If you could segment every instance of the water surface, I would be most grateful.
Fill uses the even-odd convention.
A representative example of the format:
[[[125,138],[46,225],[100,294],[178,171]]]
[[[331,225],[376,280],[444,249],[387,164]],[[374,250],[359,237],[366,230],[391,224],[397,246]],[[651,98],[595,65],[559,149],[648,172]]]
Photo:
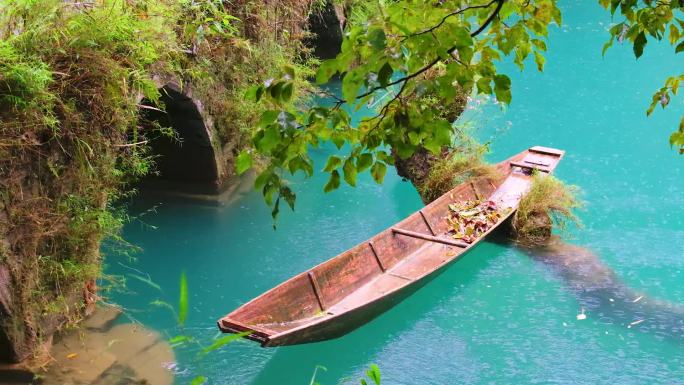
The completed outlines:
[[[211,384],[308,384],[315,365],[328,367],[317,376],[321,384],[354,383],[370,363],[379,364],[386,384],[595,383],[648,384],[684,384],[684,343],[665,332],[657,333],[658,325],[624,326],[615,314],[587,312],[587,320],[576,320],[585,301],[557,270],[506,243],[485,242],[416,294],[365,326],[340,339],[308,345],[266,349],[249,342],[234,343],[196,361],[196,347],[176,351],[182,373],[176,383],[187,383],[194,375],[205,375]],[[682,112],[681,99],[647,119],[644,112],[652,93],[668,75],[679,73],[683,63],[668,46],[647,45],[645,56],[635,62],[630,46],[612,48],[603,59],[600,53],[611,19],[594,2],[564,2],[564,26],[551,32],[545,73],[506,67],[513,80],[513,103],[504,113],[490,106],[486,112],[465,116],[482,126],[481,138],[493,140],[491,160],[496,162],[535,144],[566,149],[567,156],[556,171],[563,180],[581,186],[587,206],[580,214],[585,226],[566,235],[570,242],[590,250],[635,292],[675,304],[684,304],[684,159],[668,148],[667,139]],[[113,255],[107,260],[109,273],[130,274],[119,262],[149,274],[163,291],[131,279],[128,286],[135,294],[116,294],[112,299],[130,309],[136,320],[171,336],[178,333],[173,316],[148,304],[155,299],[176,303],[180,272],[186,270],[190,286],[190,311],[186,328],[189,333],[209,339],[216,333],[215,321],[244,302],[292,276],[355,245],[421,207],[420,199],[413,188],[390,171],[383,186],[376,185],[364,174],[357,188],[344,187],[330,195],[322,193],[325,175],[293,182],[298,195],[296,212],[282,211],[277,231],[273,231],[269,211],[257,193],[250,193],[229,206],[217,207],[167,199],[162,201],[142,197],[135,202],[135,210],[158,208],[124,230],[126,238],[145,249],[134,263]],[[330,149],[315,150],[318,169]]]

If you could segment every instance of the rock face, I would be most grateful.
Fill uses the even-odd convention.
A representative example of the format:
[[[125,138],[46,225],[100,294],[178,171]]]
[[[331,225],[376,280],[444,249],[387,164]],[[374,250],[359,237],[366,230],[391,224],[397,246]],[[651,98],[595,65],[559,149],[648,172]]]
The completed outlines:
[[[393,151],[393,155],[398,175],[404,179],[409,181],[415,186],[418,191],[421,191],[421,186],[423,185],[431,170],[433,164],[436,160],[449,155],[448,149],[444,149],[442,155],[439,157],[424,148],[418,148],[410,157],[403,159],[400,157]],[[425,198],[427,197],[421,197],[426,204],[431,202]]]
[[[340,51],[343,38],[343,30],[345,19],[343,10],[339,7],[337,7],[329,0],[328,0],[322,9],[315,11],[309,16],[308,25],[308,30],[314,35],[307,41],[307,45],[314,49],[314,55],[322,59],[327,59],[334,58]]]

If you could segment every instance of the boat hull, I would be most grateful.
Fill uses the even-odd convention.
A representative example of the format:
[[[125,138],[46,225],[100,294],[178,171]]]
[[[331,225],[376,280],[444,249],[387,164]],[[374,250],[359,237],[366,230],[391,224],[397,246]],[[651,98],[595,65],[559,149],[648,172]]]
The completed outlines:
[[[565,152],[544,147],[534,147],[497,164],[501,177],[495,181],[465,182],[397,224],[349,250],[288,280],[240,307],[217,322],[221,331],[233,333],[250,331],[244,337],[261,343],[265,347],[308,343],[338,338],[367,323],[414,293],[448,268],[509,219],[531,184],[533,169],[546,174],[553,171]],[[470,201],[474,199],[494,201],[504,215],[471,244],[450,237],[450,227],[444,218],[449,209],[449,203]]]

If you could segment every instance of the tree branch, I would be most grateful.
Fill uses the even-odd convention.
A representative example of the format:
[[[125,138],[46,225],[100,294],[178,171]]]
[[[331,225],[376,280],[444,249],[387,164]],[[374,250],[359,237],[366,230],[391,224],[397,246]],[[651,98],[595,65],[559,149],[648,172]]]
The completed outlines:
[[[373,87],[366,92],[356,97],[358,99],[368,96],[378,90],[410,80],[420,75],[436,65],[436,64],[442,60],[440,57],[438,57],[417,71],[389,83],[385,86],[379,86]],[[499,13],[503,5],[506,0],[493,0],[486,6],[488,7],[496,2],[497,4],[496,8],[479,28],[470,34],[471,37],[475,37],[484,31]],[[457,50],[457,46],[454,46],[447,50],[447,54],[451,54]]]
[[[473,9],[479,9],[488,8],[498,0],[491,0],[489,3],[480,5],[472,6],[467,6],[458,10],[451,12],[443,17],[439,23],[431,27],[420,32],[408,35],[402,36],[402,42],[412,37],[419,36],[423,34],[429,33],[441,27],[449,18],[463,13],[466,11]]]

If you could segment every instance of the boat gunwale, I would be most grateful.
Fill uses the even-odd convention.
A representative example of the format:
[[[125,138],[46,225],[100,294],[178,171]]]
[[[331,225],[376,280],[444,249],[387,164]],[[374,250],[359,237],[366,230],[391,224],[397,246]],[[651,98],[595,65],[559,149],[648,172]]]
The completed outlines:
[[[308,269],[293,276],[240,306],[227,315],[217,321],[219,328],[223,331],[227,329],[230,333],[233,326],[244,329],[241,331],[254,331],[257,336],[253,339],[251,334],[244,337],[259,342],[263,347],[278,345],[277,340],[294,333],[335,319],[344,315],[361,310],[371,305],[376,304],[384,298],[390,297],[404,289],[421,282],[432,274],[437,272],[456,261],[471,249],[476,246],[501,224],[513,215],[517,208],[515,207],[499,219],[496,224],[492,226],[474,241],[463,248],[458,248],[451,246],[457,250],[449,259],[445,260],[434,268],[423,273],[419,276],[406,281],[377,297],[356,306],[334,314],[329,313],[324,308],[322,316],[313,316],[300,319],[312,318],[312,320],[296,327],[279,332],[263,327],[258,326],[254,329],[242,322],[231,319],[230,315],[238,310],[247,306],[290,282],[306,275],[330,261],[346,255],[349,251],[363,244],[371,242],[382,234],[389,231],[420,212],[426,208],[436,204],[439,199],[459,188],[463,184],[459,184],[438,198],[394,224],[359,243],[328,259]],[[517,158],[523,158],[530,153],[535,153],[555,157],[557,162],[547,171],[542,171],[547,175],[552,173],[565,155],[565,150],[550,149],[559,151],[555,153],[536,150],[536,148],[548,149],[547,147],[533,146],[500,162],[496,163],[495,167],[508,165],[510,169],[497,187],[488,197],[492,196],[508,177],[514,173],[514,168],[522,166],[510,165]],[[408,257],[434,243],[426,240],[424,244],[408,255],[400,262],[385,270],[372,280],[356,289],[359,290],[373,283],[380,276],[391,273],[392,269],[406,261]],[[231,326],[222,326],[225,321]],[[262,341],[260,334],[265,334]],[[535,167],[521,167],[533,169]],[[394,232],[392,236],[398,236]]]

